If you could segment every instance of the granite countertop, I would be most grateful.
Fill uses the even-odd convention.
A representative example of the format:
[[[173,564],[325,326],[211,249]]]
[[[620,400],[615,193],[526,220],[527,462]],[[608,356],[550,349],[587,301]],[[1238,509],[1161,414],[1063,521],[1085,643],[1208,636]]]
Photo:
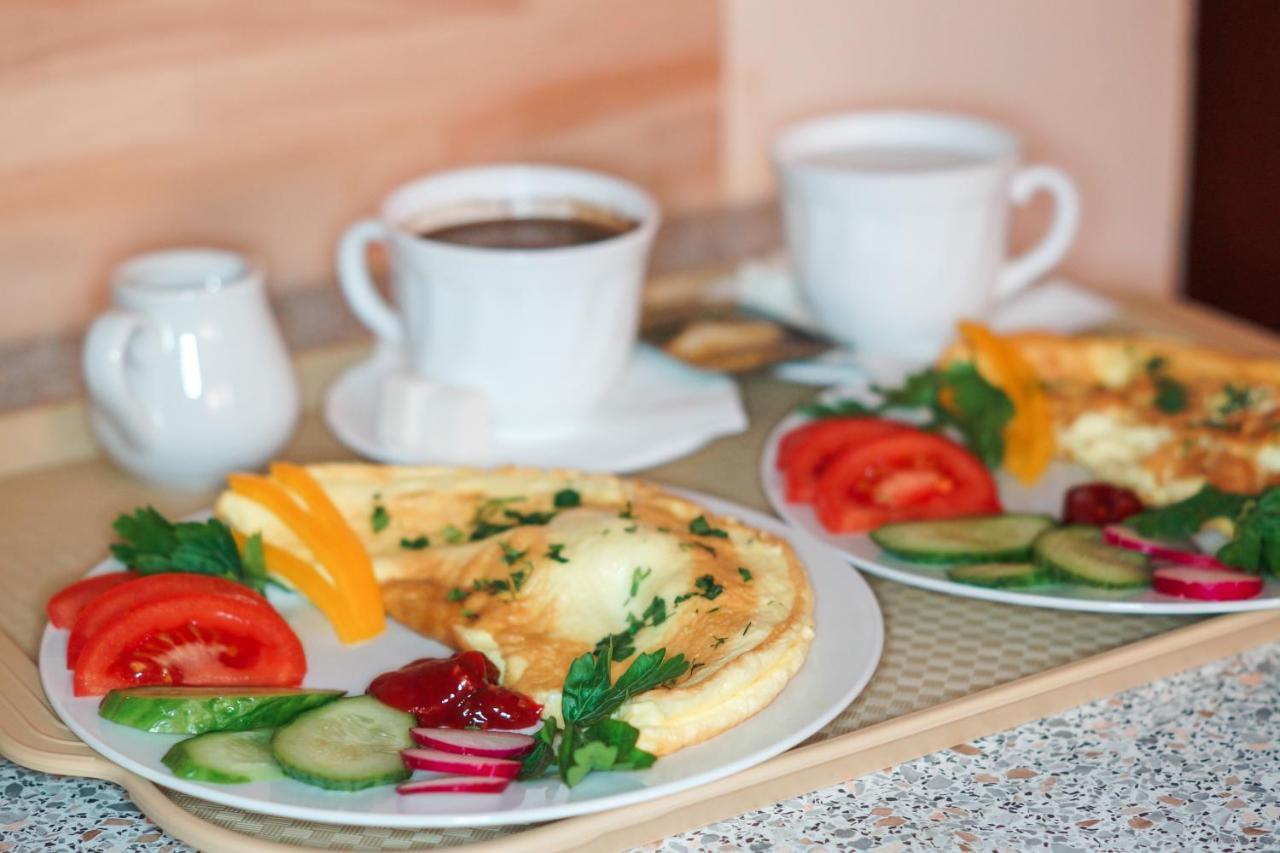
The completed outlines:
[[[1045,849],[1057,852],[1087,849],[1280,849],[1280,643],[1266,646],[1025,725],[652,844],[642,849],[678,853],[694,850],[764,850]],[[145,820],[116,785],[30,772],[0,759],[0,851],[58,850],[153,851],[188,849]]]

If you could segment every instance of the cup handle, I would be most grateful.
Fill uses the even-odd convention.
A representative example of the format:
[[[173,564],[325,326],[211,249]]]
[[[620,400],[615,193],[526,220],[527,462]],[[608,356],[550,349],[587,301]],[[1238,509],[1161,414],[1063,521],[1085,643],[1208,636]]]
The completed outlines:
[[[1065,255],[1074,240],[1080,222],[1080,204],[1078,191],[1069,176],[1057,168],[1041,165],[1022,168],[1014,175],[1009,188],[1009,199],[1016,205],[1025,205],[1040,189],[1049,192],[1055,200],[1055,216],[1047,232],[1038,244],[1004,266],[1001,272],[996,292],[996,298],[1002,300],[1017,293],[1055,267]]]
[[[148,322],[137,313],[113,309],[97,318],[90,327],[82,354],[82,366],[88,390],[93,401],[112,422],[126,442],[135,449],[144,450],[154,442],[155,430],[143,404],[129,384],[125,364],[129,344]]]
[[[367,259],[367,247],[374,242],[386,242],[389,235],[388,228],[376,219],[364,219],[349,227],[340,240],[337,255],[337,263],[339,282],[346,301],[357,318],[372,332],[386,342],[399,346],[404,336],[403,326],[399,317],[378,291],[369,273]]]

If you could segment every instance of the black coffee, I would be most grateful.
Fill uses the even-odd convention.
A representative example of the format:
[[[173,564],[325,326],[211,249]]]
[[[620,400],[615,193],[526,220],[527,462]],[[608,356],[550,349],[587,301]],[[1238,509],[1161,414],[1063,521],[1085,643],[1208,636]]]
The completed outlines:
[[[628,232],[636,226],[634,222],[619,218],[603,221],[571,218],[531,217],[527,218],[508,218],[479,221],[447,226],[418,233],[422,238],[454,244],[485,248],[522,250],[560,248],[596,243]]]

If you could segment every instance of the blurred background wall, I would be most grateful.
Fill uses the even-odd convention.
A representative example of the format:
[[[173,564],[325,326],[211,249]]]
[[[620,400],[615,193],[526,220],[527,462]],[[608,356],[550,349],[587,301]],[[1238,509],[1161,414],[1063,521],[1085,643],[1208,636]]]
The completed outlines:
[[[636,179],[660,196],[672,224],[657,265],[666,270],[727,260],[779,244],[766,151],[771,132],[788,120],[826,110],[902,105],[974,112],[1008,124],[1024,136],[1029,158],[1057,163],[1078,178],[1085,204],[1084,228],[1064,271],[1100,287],[1168,293],[1176,289],[1186,147],[1191,1],[1037,0],[786,0],[599,0],[184,0],[7,0],[0,10],[0,299],[0,354],[55,340],[71,342],[106,301],[105,278],[112,265],[129,253],[173,242],[212,242],[256,250],[268,261],[276,294],[331,292],[332,245],[346,223],[372,210],[385,189],[412,175],[457,164],[517,158],[580,164]],[[1040,223],[1034,208],[1017,226],[1018,241],[1033,238]]]

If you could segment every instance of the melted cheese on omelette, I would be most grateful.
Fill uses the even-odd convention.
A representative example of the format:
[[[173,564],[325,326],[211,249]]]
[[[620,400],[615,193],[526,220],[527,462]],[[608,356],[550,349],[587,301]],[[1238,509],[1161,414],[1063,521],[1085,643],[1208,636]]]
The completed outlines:
[[[499,668],[503,684],[530,695],[558,716],[561,687],[570,662],[610,635],[642,652],[660,649],[689,658],[693,669],[674,685],[649,692],[624,705],[617,715],[640,729],[640,747],[663,755],[706,739],[746,719],[773,700],[803,663],[813,637],[812,594],[803,568],[786,542],[647,485],[610,476],[519,470],[488,472],[449,468],[322,465],[309,468],[370,551],[389,615],[411,628],[455,648],[482,650]],[[310,560],[306,549],[268,510],[229,491],[218,498],[217,514],[242,533],[262,532],[266,540]],[[566,488],[578,492],[580,506],[555,507],[555,495]],[[375,533],[370,518],[376,506],[384,506],[389,523]],[[424,535],[430,546],[415,550],[400,545]],[[629,664],[631,656],[615,664],[615,677]]]

